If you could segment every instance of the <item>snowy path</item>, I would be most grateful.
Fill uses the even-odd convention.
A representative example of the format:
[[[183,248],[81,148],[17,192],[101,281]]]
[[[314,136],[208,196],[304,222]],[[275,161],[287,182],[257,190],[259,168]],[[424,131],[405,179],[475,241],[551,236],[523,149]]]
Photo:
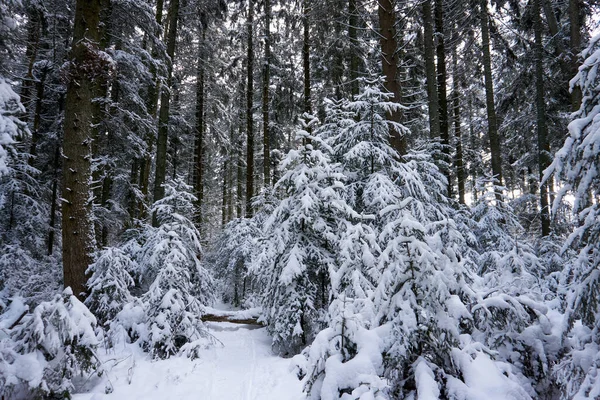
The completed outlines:
[[[74,396],[74,400],[92,400],[109,399],[144,400],[163,399],[184,400],[188,399],[211,400],[298,400],[304,399],[299,381],[289,370],[290,361],[273,355],[270,347],[271,340],[265,329],[230,323],[208,323],[211,333],[222,342],[224,346],[205,350],[199,359],[192,361],[184,357],[174,357],[168,360],[151,362],[148,356],[134,347],[128,347],[120,354],[107,354],[105,360],[121,361],[110,370],[108,377],[115,390],[110,394],[105,394],[106,379],[102,379],[90,392]],[[108,361],[106,365],[112,365],[116,361]]]

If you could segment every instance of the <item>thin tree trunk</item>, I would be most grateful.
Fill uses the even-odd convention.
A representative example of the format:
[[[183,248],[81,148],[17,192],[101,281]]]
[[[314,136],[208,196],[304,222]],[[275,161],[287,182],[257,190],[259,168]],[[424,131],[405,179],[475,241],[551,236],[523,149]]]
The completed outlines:
[[[570,73],[569,77],[573,77],[577,74],[579,65],[579,60],[578,56],[581,50],[582,45],[581,32],[582,23],[581,18],[581,0],[569,0],[570,41]],[[580,86],[574,86],[571,93],[571,111],[573,112],[578,111],[582,101],[582,94]]]
[[[53,162],[54,174],[52,185],[52,190],[50,216],[48,237],[47,246],[47,255],[51,256],[53,253],[55,239],[56,225],[56,214],[58,194],[59,173],[60,161],[60,147],[61,146],[57,145]]]
[[[226,157],[223,165],[223,169],[222,192],[222,203],[221,207],[222,219],[222,226],[225,226],[227,222],[227,198],[228,176],[228,161]],[[226,149],[224,147],[221,152],[226,153]]]
[[[270,157],[270,138],[269,115],[269,96],[270,74],[271,52],[270,19],[271,21],[271,5],[270,0],[264,0],[265,24],[264,37],[265,35],[264,44],[265,58],[263,66],[263,88],[262,92],[263,120],[263,178],[265,187],[271,186]]]
[[[359,65],[359,61],[358,46],[359,46],[357,33],[358,17],[358,9],[357,4],[358,0],[349,0],[349,15],[348,36],[351,48],[350,49],[349,77],[351,85],[351,96],[354,100],[359,93],[358,71]]]
[[[424,39],[424,52],[427,87],[427,92],[429,116],[430,138],[435,139],[440,138],[440,118],[439,101],[436,81],[437,79],[436,72],[434,46],[433,33],[434,35],[432,13],[431,0],[425,0],[422,4],[423,25]]]
[[[454,135],[456,144],[456,158],[455,162],[458,186],[459,204],[465,204],[466,179],[463,156],[463,150],[461,126],[460,111],[460,88],[459,90],[460,75],[458,69],[458,63],[456,50],[454,47],[452,58],[453,90],[452,94],[453,106]]]
[[[253,35],[254,13],[254,0],[248,0],[247,40],[247,77],[246,98],[247,102],[246,115],[247,140],[246,155],[246,202],[245,209],[246,217],[249,218],[253,216],[252,203],[252,199],[254,195],[254,142],[253,99],[254,92],[253,88],[254,60]]]
[[[385,89],[393,95],[391,101],[397,103],[401,103],[401,90],[399,80],[399,63],[397,49],[398,45],[395,26],[396,22],[395,11],[391,0],[378,0],[378,16],[380,28],[380,40],[382,63],[382,72],[385,78],[384,85]],[[390,144],[397,152],[399,156],[406,154],[407,148],[406,140],[402,131],[401,133],[393,124],[390,128]],[[389,110],[386,114],[387,120],[396,123],[400,122],[402,115],[401,110]]]
[[[44,96],[45,84],[45,80],[47,75],[48,69],[44,67],[41,72],[39,79],[36,84],[37,88],[35,110],[34,115],[31,144],[30,151],[30,155],[32,156],[29,160],[29,164],[32,165],[34,158],[37,154],[37,146],[39,139],[39,129],[41,121],[42,109]]]
[[[443,0],[435,0],[434,6],[435,26],[437,41],[436,51],[437,61],[437,91],[439,103],[439,117],[440,135],[444,160],[449,165],[444,170],[448,182],[447,191],[448,198],[453,196],[453,186],[451,168],[451,159],[449,125],[449,118],[447,92],[447,79],[446,56],[444,32],[444,19]]]
[[[542,40],[542,28],[543,30],[541,15],[541,0],[534,0],[534,23],[535,45],[535,67],[537,123],[538,149],[538,163],[540,184],[541,224],[541,232],[542,236],[548,236],[550,233],[550,219],[548,189],[548,182],[542,182],[544,171],[550,164],[551,160],[546,117],[545,112],[545,97],[544,82],[543,59],[544,52]]]
[[[165,190],[163,186],[166,176],[168,126],[170,111],[170,102],[173,70],[175,49],[177,36],[177,28],[179,9],[179,0],[171,0],[168,13],[169,28],[167,38],[167,54],[170,59],[167,66],[167,86],[161,93],[161,104],[159,114],[158,136],[157,140],[156,159],[154,189],[154,202],[161,200],[164,196]],[[155,215],[153,215],[152,222],[153,226],[156,226],[158,222]]]
[[[195,116],[196,120],[195,127],[195,145],[193,178],[195,195],[197,199],[196,204],[196,221],[198,227],[202,222],[202,214],[204,174],[203,166],[204,162],[203,156],[204,142],[204,97],[205,75],[203,48],[205,41],[205,30],[203,27],[198,50],[197,69],[196,104]]]
[[[303,46],[302,53],[303,57],[304,97],[304,112],[308,114],[312,114],[311,93],[310,52],[310,5],[308,4],[309,0],[303,0]]]
[[[23,80],[22,89],[20,95],[22,103],[26,106],[27,111],[21,118],[23,122],[28,122],[30,114],[31,92],[33,88],[34,84],[33,68],[37,57],[37,53],[39,45],[41,25],[41,17],[40,12],[33,7],[28,10],[27,35],[27,40],[25,57],[27,61],[27,71]]]
[[[500,145],[500,140],[497,125],[497,119],[494,100],[494,95],[491,62],[489,27],[489,19],[487,7],[487,0],[480,0],[480,18],[482,38],[482,43],[484,72],[486,99],[486,106],[488,121],[488,137],[490,145],[492,173],[497,185],[502,186],[503,182],[502,173],[502,163]],[[496,197],[500,200],[501,194],[496,192]]]
[[[91,255],[95,246],[95,239],[90,198],[91,190],[92,127],[94,86],[93,77],[101,76],[104,72],[97,51],[100,38],[100,20],[102,0],[77,0],[76,4],[72,47],[70,58],[72,62],[69,74],[69,81],[67,87],[64,128],[63,149],[64,166],[63,171],[63,185],[62,230],[64,286],[72,288],[74,294],[81,298],[86,290],[86,270],[92,260]],[[93,71],[81,68],[80,65],[93,65]]]

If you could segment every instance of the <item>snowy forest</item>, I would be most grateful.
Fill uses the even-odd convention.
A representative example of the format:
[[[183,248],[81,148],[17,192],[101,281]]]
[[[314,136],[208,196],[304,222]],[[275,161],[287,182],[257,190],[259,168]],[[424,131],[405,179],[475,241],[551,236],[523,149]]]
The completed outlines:
[[[600,0],[0,0],[0,399],[40,399],[373,400],[600,399]],[[227,373],[233,377],[220,390],[217,386]]]

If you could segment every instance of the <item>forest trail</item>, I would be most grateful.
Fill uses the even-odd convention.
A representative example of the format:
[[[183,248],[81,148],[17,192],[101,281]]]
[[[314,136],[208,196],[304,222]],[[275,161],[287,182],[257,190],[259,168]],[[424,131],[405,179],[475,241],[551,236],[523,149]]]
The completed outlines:
[[[125,347],[122,354],[102,354],[109,371],[106,377],[95,383],[93,388],[89,388],[90,392],[75,395],[74,400],[120,399],[133,400],[192,400],[300,400],[305,398],[302,392],[301,383],[289,369],[290,361],[273,355],[271,348],[271,339],[264,328],[223,322],[206,323],[210,331],[223,345],[202,351],[200,358],[192,361],[183,356],[159,361],[150,361],[148,356],[134,347]],[[105,388],[111,381],[113,392],[105,395]]]

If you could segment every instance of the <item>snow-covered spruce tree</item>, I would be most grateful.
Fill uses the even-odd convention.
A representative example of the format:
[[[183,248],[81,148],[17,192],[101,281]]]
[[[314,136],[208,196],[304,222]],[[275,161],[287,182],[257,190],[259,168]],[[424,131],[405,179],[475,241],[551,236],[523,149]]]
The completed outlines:
[[[10,146],[14,144],[16,140],[27,132],[26,124],[22,122],[19,118],[25,111],[25,107],[21,104],[19,96],[14,92],[10,84],[0,75],[0,176],[7,173],[7,169],[6,160],[8,156],[8,152],[11,151]],[[0,18],[4,16],[0,15]]]
[[[109,247],[99,252],[95,262],[89,267],[87,273],[91,275],[87,285],[90,293],[84,302],[102,324],[112,321],[125,304],[132,301],[132,296],[130,290],[135,284],[134,280],[132,276],[137,271],[138,267],[128,254],[121,249],[116,247]]]
[[[387,385],[381,377],[384,371],[380,331],[369,329],[376,324],[373,294],[380,276],[377,261],[380,254],[376,218],[377,207],[371,207],[374,193],[366,191],[371,178],[387,174],[388,169],[394,165],[397,155],[388,142],[389,129],[388,123],[382,116],[387,109],[394,109],[400,106],[388,101],[388,96],[375,86],[368,86],[351,102],[327,102],[327,121],[315,132],[328,139],[334,150],[334,157],[341,162],[340,170],[347,178],[344,194],[346,200],[353,210],[338,226],[340,241],[334,264],[330,270],[333,300],[328,311],[328,327],[319,333],[305,354],[309,365],[305,382],[305,389],[313,399],[336,399],[343,394],[349,398],[383,398],[383,390]],[[398,130],[405,129],[397,125]]]
[[[273,346],[281,354],[294,354],[307,344],[322,327],[326,310],[329,305],[331,293],[329,271],[333,266],[334,254],[338,247],[338,222],[348,210],[342,197],[343,177],[330,161],[331,149],[320,137],[311,135],[308,131],[309,127],[314,129],[317,121],[310,116],[305,116],[302,128],[297,131],[297,139],[302,142],[298,149],[290,151],[279,167],[283,170],[282,178],[275,184],[275,189],[283,198],[264,225],[264,247],[255,264],[256,271],[266,283],[263,299],[263,306],[268,329],[273,337]]]
[[[30,314],[26,315],[22,321],[12,332],[15,353],[10,354],[9,363],[19,363],[20,368],[14,368],[15,375],[7,387],[2,390],[9,391],[13,390],[26,391],[26,398],[50,399],[55,398],[69,398],[75,387],[77,380],[100,367],[95,351],[99,343],[96,333],[96,320],[92,313],[73,295],[71,289],[67,287],[62,294],[57,294],[53,300],[40,303]]]
[[[512,208],[503,194],[503,189],[494,186],[494,190],[487,190],[486,185],[490,186],[492,179],[487,180],[480,180],[479,184],[481,193],[471,210],[473,219],[475,223],[474,232],[479,244],[478,275],[484,278],[487,287],[498,289],[517,295],[526,292],[541,294],[540,279],[544,272],[544,268],[533,249],[525,239],[524,230],[520,224]]]
[[[207,256],[206,263],[211,266],[220,287],[223,301],[237,307],[243,305],[248,296],[252,297],[252,293],[248,292],[251,277],[248,273],[254,260],[257,240],[260,236],[260,229],[256,223],[256,218],[240,218],[230,222],[224,227],[223,231],[214,245],[212,250]]]
[[[166,358],[181,351],[185,352],[188,356],[195,357],[197,349],[211,343],[211,337],[200,320],[205,306],[214,300],[213,279],[199,261],[199,257],[202,251],[199,240],[199,234],[193,222],[185,216],[191,214],[195,197],[190,193],[191,187],[178,179],[165,184],[165,197],[153,205],[152,211],[156,216],[159,225],[156,229],[150,227],[147,239],[140,249],[139,261],[142,272],[142,286],[148,288],[144,295],[124,307],[110,328],[114,333],[123,328],[128,331],[130,337],[157,358]]]
[[[562,149],[557,153],[554,161],[546,174],[546,179],[553,171],[565,184],[559,192],[555,201],[554,208],[558,207],[562,199],[570,192],[575,196],[573,210],[577,218],[577,226],[565,244],[565,249],[571,245],[579,253],[564,272],[565,280],[568,285],[567,310],[568,325],[566,335],[566,355],[555,371],[558,378],[564,389],[564,398],[575,399],[594,399],[600,396],[600,316],[600,206],[598,200],[600,193],[600,176],[598,167],[600,132],[600,36],[595,36],[582,54],[585,60],[571,84],[580,87],[583,95],[581,107],[574,115],[574,119],[569,125],[569,134]]]

